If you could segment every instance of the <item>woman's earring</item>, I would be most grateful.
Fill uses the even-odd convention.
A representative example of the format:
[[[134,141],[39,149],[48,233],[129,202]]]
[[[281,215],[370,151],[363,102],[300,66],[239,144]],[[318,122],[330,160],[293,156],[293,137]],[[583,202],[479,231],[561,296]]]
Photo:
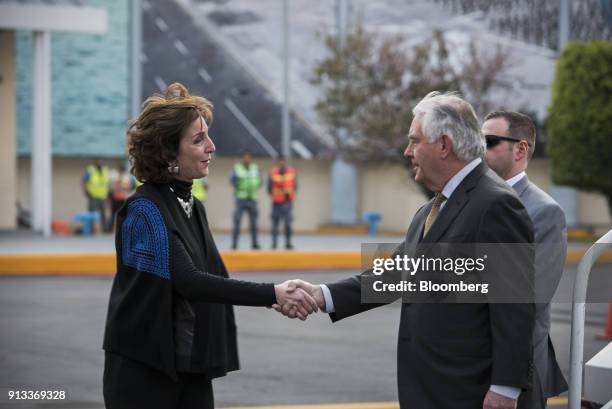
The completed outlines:
[[[168,172],[173,175],[177,175],[179,172],[179,166],[177,161],[173,161],[168,163]]]

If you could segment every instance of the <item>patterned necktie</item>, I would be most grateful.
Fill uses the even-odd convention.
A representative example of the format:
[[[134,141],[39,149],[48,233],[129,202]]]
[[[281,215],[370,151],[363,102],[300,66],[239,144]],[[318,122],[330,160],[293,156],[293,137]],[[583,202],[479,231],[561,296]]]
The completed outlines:
[[[438,192],[435,195],[433,202],[432,207],[427,217],[425,224],[424,230],[423,237],[425,237],[438,216],[440,210],[441,204],[447,199],[443,194]]]

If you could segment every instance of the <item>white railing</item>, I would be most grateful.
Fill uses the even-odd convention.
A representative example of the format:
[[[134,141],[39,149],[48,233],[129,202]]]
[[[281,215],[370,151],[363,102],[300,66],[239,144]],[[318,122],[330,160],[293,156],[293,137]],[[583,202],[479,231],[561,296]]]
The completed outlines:
[[[570,363],[569,404],[569,409],[580,409],[582,392],[583,370],[584,333],[585,321],[585,310],[588,280],[593,265],[601,254],[608,248],[612,246],[612,230],[610,230],[589,248],[579,263],[573,291],[572,318],[571,330]],[[612,409],[612,403],[605,404],[605,408]]]

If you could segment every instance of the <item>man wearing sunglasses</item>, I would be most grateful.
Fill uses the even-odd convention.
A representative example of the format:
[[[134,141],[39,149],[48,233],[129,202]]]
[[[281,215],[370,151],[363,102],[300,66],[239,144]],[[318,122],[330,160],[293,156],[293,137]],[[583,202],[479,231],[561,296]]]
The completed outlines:
[[[567,244],[565,215],[558,203],[529,180],[525,172],[535,148],[536,129],[532,120],[527,116],[518,112],[498,111],[488,113],[482,126],[482,132],[486,140],[486,160],[490,168],[515,189],[532,220],[536,245],[535,262],[535,282],[536,298],[539,302],[536,306],[536,320],[533,332],[533,344],[534,364],[536,373],[532,390],[535,407],[546,408],[546,398],[560,394],[567,389],[567,383],[557,363],[554,348],[549,335],[550,327],[550,300],[554,294],[563,271]]]

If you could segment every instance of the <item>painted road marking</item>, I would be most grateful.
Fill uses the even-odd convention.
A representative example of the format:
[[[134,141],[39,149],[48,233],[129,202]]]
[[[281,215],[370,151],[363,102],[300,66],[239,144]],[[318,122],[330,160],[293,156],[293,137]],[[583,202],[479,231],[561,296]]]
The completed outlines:
[[[230,99],[226,97],[225,102],[226,106],[234,115],[254,138],[266,151],[271,157],[277,157],[278,153],[275,149],[257,129]]]
[[[231,407],[221,408],[224,409],[399,409],[399,402],[361,402],[359,403],[324,404],[283,405],[261,406],[251,406]],[[567,397],[556,397],[547,399],[547,406],[556,406],[567,405],[568,400]]]
[[[295,405],[278,405],[268,406],[246,407],[234,407],[222,408],[225,409],[399,409],[399,402],[365,402],[363,403],[352,403],[330,404],[317,404]]]
[[[299,154],[302,159],[312,159],[313,156],[311,152],[301,141],[294,139],[291,142],[291,147]]]
[[[198,71],[198,73],[203,80],[207,83],[211,83],[212,82],[212,78],[208,72],[203,68],[199,68]]]
[[[553,398],[548,398],[547,402],[547,406],[549,407],[553,407],[560,406],[567,407],[568,403],[568,398],[566,397],[551,397]]]
[[[187,48],[180,40],[176,39],[174,42],[174,45],[177,50],[184,56],[188,56],[189,52]]]
[[[156,17],[154,21],[155,21],[156,26],[158,27],[160,31],[165,32],[163,33],[167,32],[168,28],[167,24],[165,22],[162,18],[158,17]]]
[[[161,91],[165,91],[167,87],[166,83],[164,81],[160,76],[156,76],[155,79],[154,78],[156,84],[160,90]]]

